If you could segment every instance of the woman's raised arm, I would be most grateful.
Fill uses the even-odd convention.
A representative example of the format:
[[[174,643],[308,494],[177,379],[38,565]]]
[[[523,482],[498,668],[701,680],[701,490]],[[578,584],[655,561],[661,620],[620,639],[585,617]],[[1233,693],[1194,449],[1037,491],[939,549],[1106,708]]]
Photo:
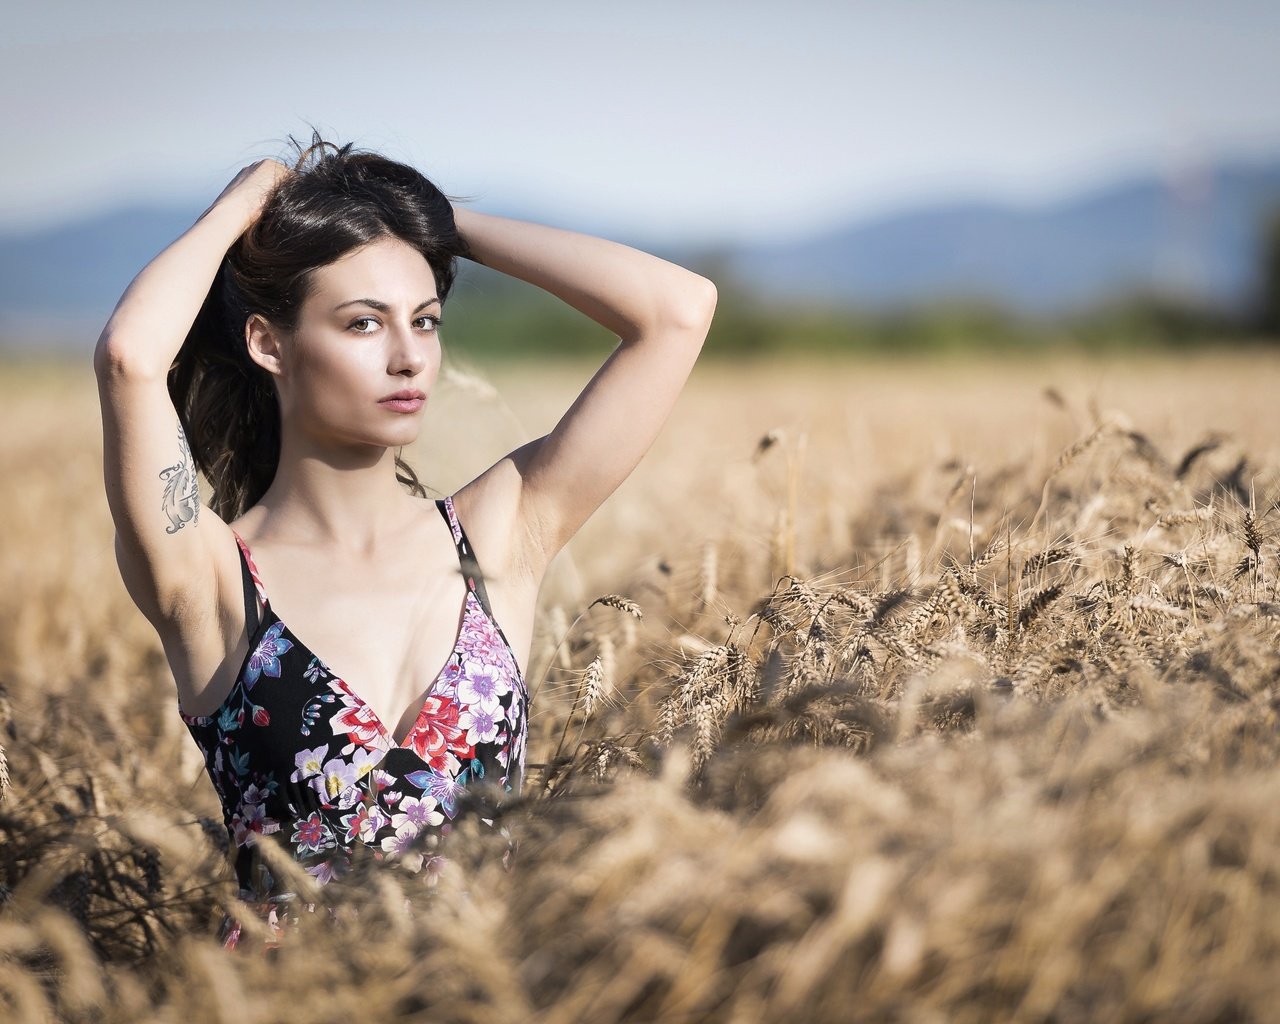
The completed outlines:
[[[94,355],[103,424],[104,479],[109,508],[116,528],[115,553],[130,598],[162,634],[193,620],[206,620],[215,609],[218,590],[212,583],[231,543],[230,529],[210,510],[201,510],[196,469],[187,439],[168,392],[167,373],[206,296],[225,253],[259,213],[267,190],[285,166],[274,161],[261,161],[242,170],[192,227],[151,261],[131,282],[99,338]]]
[[[133,279],[118,302],[98,340],[94,358],[95,369],[164,378],[191,327],[226,252],[256,218],[272,185],[290,170],[278,161],[267,159],[244,167],[188,230],[153,259]]]
[[[455,222],[475,261],[549,291],[619,337],[620,342],[549,434],[527,443],[505,457],[520,475],[518,521],[539,550],[527,554],[545,566],[637,465],[663,426],[700,352],[714,314],[718,291],[710,280],[666,260],[611,240],[455,207]]]

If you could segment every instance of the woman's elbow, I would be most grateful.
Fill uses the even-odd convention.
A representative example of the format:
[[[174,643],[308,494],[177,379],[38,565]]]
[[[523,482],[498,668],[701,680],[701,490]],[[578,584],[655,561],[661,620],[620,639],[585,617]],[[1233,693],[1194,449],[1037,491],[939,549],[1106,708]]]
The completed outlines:
[[[709,279],[700,275],[692,274],[687,293],[681,300],[673,305],[670,314],[674,325],[682,329],[705,334],[713,318],[718,299],[718,294],[715,284]]]

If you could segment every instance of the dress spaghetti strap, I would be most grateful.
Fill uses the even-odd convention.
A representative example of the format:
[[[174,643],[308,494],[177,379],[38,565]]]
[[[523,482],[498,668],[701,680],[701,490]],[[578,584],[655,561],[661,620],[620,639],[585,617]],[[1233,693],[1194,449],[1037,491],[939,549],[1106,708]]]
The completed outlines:
[[[475,593],[485,613],[492,621],[494,617],[484,584],[483,576],[468,538],[459,521],[453,506],[452,495],[436,501],[437,506],[449,524],[458,553],[462,571],[469,589]]]
[[[243,593],[245,608],[246,635],[251,642],[261,622],[257,602],[260,598],[265,609],[267,602],[265,593],[247,545],[237,532],[233,530],[239,552],[241,566]]]

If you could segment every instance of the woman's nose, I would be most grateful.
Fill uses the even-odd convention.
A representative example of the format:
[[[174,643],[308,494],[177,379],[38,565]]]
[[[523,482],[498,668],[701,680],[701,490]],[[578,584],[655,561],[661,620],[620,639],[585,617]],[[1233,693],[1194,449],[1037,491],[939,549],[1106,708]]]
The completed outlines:
[[[429,357],[429,350],[433,342],[408,329],[402,329],[397,332],[395,348],[392,356],[393,362],[392,371],[398,373],[408,370],[416,375],[426,367]]]

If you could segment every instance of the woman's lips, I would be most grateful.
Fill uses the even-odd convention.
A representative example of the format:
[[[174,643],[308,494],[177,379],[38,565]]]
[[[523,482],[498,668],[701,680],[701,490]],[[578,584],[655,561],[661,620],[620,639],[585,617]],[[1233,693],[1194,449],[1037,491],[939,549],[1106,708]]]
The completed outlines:
[[[380,402],[384,407],[402,413],[412,413],[418,411],[424,403],[425,399],[388,399]]]

